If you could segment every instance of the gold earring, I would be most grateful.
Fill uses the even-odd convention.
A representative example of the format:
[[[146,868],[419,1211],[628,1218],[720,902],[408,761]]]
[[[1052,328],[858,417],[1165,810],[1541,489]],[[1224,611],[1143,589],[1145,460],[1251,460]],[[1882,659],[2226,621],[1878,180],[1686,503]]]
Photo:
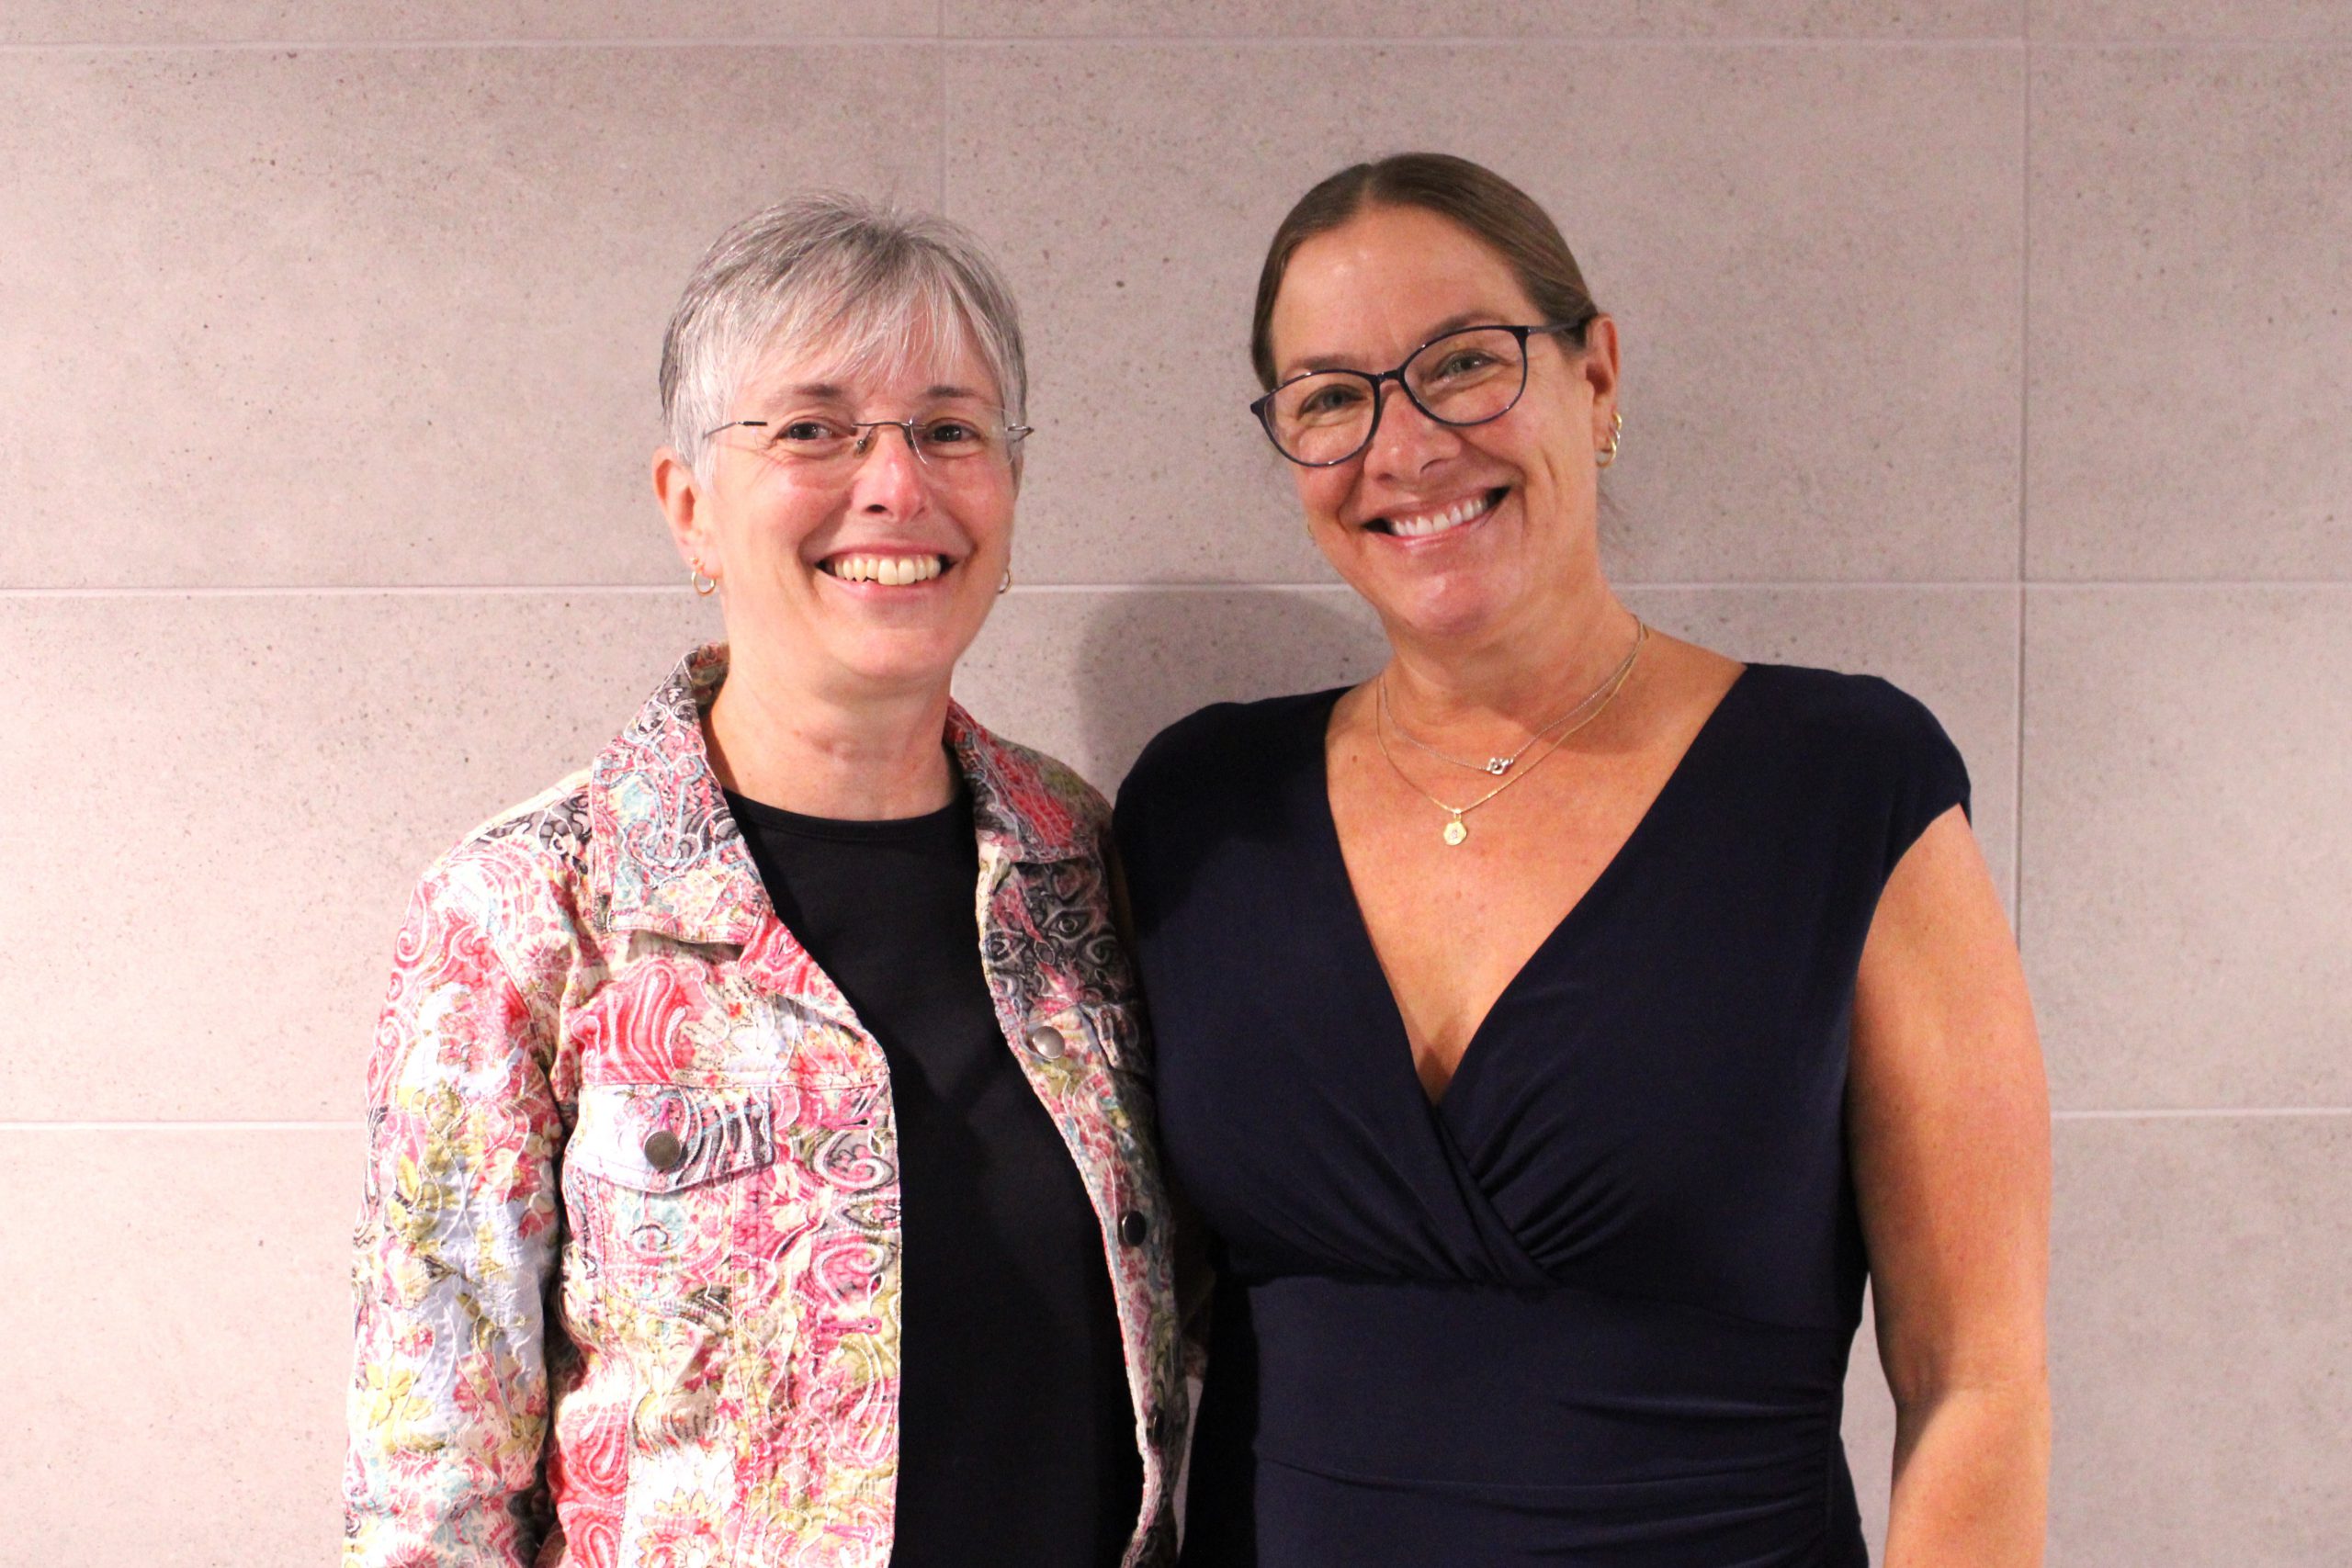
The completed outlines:
[[[1611,437],[1607,446],[1596,450],[1595,460],[1596,468],[1607,468],[1616,459],[1621,443],[1623,420],[1622,411],[1612,411],[1612,428]]]
[[[718,585],[716,578],[705,574],[699,558],[693,558],[690,561],[690,582],[696,593],[701,596],[707,596],[714,592]]]
[[[1000,595],[1006,593],[1013,583],[1013,575],[1012,570],[1008,564],[996,592]]]

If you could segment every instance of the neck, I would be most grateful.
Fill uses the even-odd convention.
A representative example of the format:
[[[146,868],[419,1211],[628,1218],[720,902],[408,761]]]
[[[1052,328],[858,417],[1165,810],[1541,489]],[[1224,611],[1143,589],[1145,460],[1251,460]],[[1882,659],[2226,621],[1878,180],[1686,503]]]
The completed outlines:
[[[1588,587],[1547,601],[1539,611],[1516,617],[1514,625],[1460,638],[1426,637],[1401,627],[1390,627],[1393,657],[1385,673],[1391,706],[1416,733],[1491,736],[1500,732],[1532,730],[1595,690],[1622,661],[1631,647],[1636,622],[1598,577]]]
[[[918,816],[944,807],[954,795],[954,772],[943,744],[949,697],[946,680],[923,687],[871,692],[813,681],[787,663],[739,642],[731,653],[729,672],[707,719],[706,736],[714,770],[724,787],[767,805],[807,815],[851,820],[876,820]]]

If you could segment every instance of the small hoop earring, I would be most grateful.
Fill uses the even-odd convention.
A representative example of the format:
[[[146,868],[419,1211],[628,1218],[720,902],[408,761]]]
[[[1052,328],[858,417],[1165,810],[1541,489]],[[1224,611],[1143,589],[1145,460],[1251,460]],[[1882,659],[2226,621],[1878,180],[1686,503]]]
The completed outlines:
[[[690,582],[695,593],[706,597],[714,592],[718,585],[716,578],[705,575],[701,563],[697,558],[691,560]]]
[[[1622,412],[1612,411],[1612,433],[1608,445],[1596,450],[1595,460],[1596,468],[1607,468],[1616,459],[1621,443],[1623,420]]]
[[[996,592],[1000,595],[1006,593],[1013,583],[1013,575],[1009,564],[1003,574]]]

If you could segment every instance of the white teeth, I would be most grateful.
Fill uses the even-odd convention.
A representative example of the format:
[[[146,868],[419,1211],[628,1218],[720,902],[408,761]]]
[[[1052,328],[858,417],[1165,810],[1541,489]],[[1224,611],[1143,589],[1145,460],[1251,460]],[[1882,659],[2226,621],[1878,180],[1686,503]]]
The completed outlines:
[[[1424,537],[1452,529],[1476,518],[1489,509],[1489,496],[1482,495],[1460,502],[1439,513],[1419,517],[1393,517],[1388,520],[1389,533],[1398,537]]]
[[[908,586],[935,579],[943,573],[946,563],[938,556],[900,557],[897,556],[853,555],[835,558],[822,564],[823,568],[839,580],[850,581],[875,581],[886,586]]]

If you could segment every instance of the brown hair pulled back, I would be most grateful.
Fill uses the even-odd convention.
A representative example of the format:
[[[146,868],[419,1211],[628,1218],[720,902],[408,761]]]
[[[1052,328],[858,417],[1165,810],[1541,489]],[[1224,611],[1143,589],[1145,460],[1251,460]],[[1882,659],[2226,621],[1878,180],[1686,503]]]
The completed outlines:
[[[1518,186],[1478,164],[1442,152],[1408,152],[1349,166],[1321,180],[1295,205],[1275,231],[1261,273],[1250,338],[1251,361],[1263,388],[1274,386],[1275,369],[1270,341],[1270,321],[1289,261],[1305,242],[1340,227],[1366,209],[1384,206],[1422,209],[1453,220],[1500,254],[1545,322],[1574,323],[1573,342],[1583,347],[1587,324],[1599,312],[1570,250],[1547,212]]]

